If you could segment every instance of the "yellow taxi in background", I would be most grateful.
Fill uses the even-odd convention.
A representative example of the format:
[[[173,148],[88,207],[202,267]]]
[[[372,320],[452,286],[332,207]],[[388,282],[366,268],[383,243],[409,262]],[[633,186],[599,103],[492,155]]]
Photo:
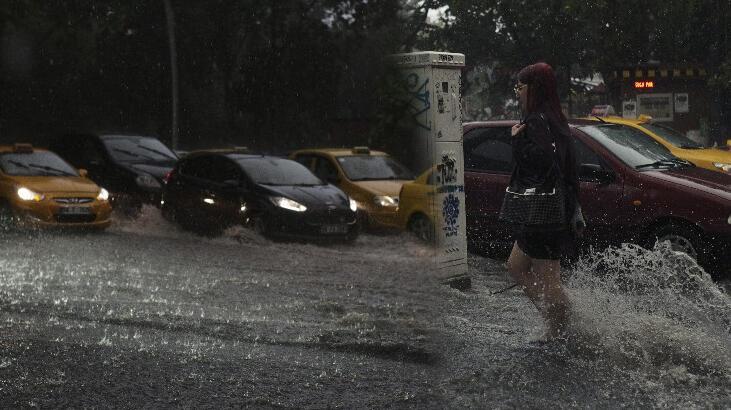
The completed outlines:
[[[397,217],[399,205],[399,193],[403,184],[413,180],[413,174],[406,167],[384,152],[371,150],[367,147],[356,147],[351,149],[341,148],[304,149],[291,153],[290,158],[306,166],[321,179],[338,187],[357,202],[360,220],[364,228],[379,229],[399,229]]]
[[[691,162],[699,167],[728,174],[731,174],[731,152],[716,148],[707,148],[691,140],[681,133],[669,127],[652,121],[651,117],[642,115],[636,119],[632,119],[614,116],[598,117],[590,118],[593,120],[625,125],[635,128],[648,135],[669,149],[673,155]]]
[[[425,241],[430,242],[434,240],[434,228],[437,215],[433,199],[436,192],[435,185],[435,173],[436,167],[432,167],[419,176],[412,182],[404,183],[399,196],[400,199],[397,220],[401,229],[413,232],[416,236]]]
[[[110,194],[85,177],[85,170],[77,170],[51,151],[35,148],[29,144],[16,144],[12,146],[0,146],[0,223],[4,229],[15,225],[26,227],[86,227],[103,229],[110,225],[111,206],[108,200]]]

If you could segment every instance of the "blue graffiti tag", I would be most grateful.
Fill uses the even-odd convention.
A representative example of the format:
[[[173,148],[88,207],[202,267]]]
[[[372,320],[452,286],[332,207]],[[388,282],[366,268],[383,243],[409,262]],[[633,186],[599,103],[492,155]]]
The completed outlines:
[[[414,73],[410,73],[406,78],[409,90],[413,98],[409,101],[408,109],[412,117],[419,127],[429,130],[431,130],[431,126],[419,118],[422,114],[429,110],[431,106],[430,101],[430,94],[427,86],[429,82],[429,78],[425,79],[421,85],[419,85],[419,76]]]
[[[444,199],[442,205],[442,214],[446,226],[442,228],[445,231],[446,237],[457,236],[459,226],[457,225],[459,214],[459,208],[460,202],[458,197],[450,192]]]

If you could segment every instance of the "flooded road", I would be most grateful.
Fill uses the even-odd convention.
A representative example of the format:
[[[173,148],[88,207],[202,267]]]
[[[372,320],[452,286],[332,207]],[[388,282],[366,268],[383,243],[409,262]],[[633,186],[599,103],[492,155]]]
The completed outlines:
[[[155,209],[147,209],[138,220],[121,222],[102,234],[8,233],[1,236],[0,285],[0,402],[5,407],[146,407],[361,408],[612,407],[729,407],[731,403],[731,369],[728,295],[704,277],[668,275],[680,263],[661,250],[640,255],[631,249],[583,261],[569,279],[569,292],[576,309],[576,340],[563,346],[534,344],[543,328],[533,306],[517,289],[492,294],[510,285],[500,262],[472,254],[469,259],[474,288],[465,293],[437,285],[430,264],[430,250],[408,236],[362,236],[353,246],[272,243],[244,230],[231,230],[221,238],[204,239],[183,231],[161,219]],[[679,271],[692,272],[693,264]]]

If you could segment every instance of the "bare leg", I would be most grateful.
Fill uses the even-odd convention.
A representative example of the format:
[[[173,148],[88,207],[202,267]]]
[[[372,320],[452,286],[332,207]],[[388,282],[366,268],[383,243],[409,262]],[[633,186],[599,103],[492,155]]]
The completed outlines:
[[[561,286],[560,273],[560,261],[556,260],[539,260],[533,260],[533,269],[536,275],[543,279],[543,287],[542,291],[545,301],[545,309],[548,328],[548,336],[552,338],[559,336],[564,332],[567,325],[569,312],[569,302],[567,297]]]
[[[513,278],[518,284],[522,286],[525,293],[534,304],[540,313],[545,316],[545,310],[541,306],[541,302],[543,290],[543,280],[532,271],[533,260],[519,248],[516,241],[513,247],[509,258],[507,262],[507,268]]]

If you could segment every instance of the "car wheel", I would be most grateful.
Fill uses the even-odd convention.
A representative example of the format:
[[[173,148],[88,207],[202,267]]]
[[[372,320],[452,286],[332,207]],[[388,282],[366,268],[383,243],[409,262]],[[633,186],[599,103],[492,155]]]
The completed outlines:
[[[700,235],[691,229],[674,224],[667,224],[657,229],[652,237],[658,242],[669,242],[672,250],[686,253],[701,264],[702,254],[702,243]]]
[[[433,242],[434,238],[434,229],[433,225],[429,219],[425,215],[421,214],[416,214],[410,218],[408,225],[409,231],[413,233],[420,239],[426,242]]]

